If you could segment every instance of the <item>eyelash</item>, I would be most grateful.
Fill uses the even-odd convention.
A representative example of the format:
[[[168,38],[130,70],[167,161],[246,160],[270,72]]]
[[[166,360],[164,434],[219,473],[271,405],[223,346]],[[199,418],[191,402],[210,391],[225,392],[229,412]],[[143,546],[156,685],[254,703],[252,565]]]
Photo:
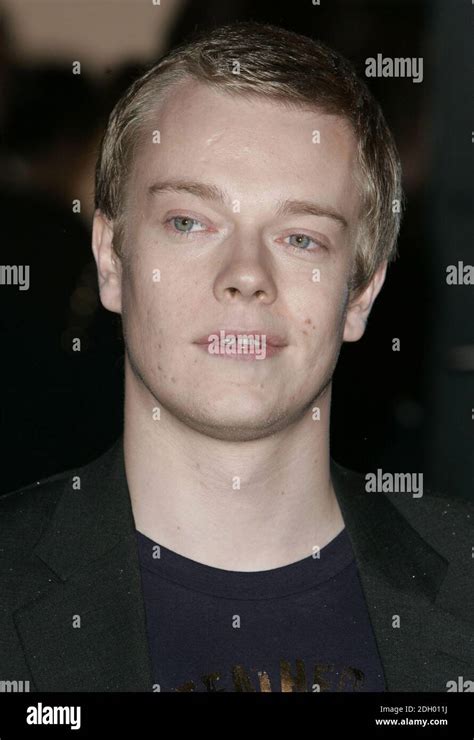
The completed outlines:
[[[180,232],[167,225],[178,218],[190,220],[196,224],[205,225],[204,223],[193,217],[180,214],[172,216],[165,221],[165,226],[170,233],[174,236],[187,238],[193,234],[201,232],[205,230],[198,230],[198,232]],[[301,236],[310,239],[317,248],[326,249],[325,245],[317,241],[312,237],[302,232],[295,232],[283,238],[287,239],[293,236]],[[305,249],[288,244],[287,247],[291,251],[300,253],[303,252],[310,252],[317,251],[314,249]]]

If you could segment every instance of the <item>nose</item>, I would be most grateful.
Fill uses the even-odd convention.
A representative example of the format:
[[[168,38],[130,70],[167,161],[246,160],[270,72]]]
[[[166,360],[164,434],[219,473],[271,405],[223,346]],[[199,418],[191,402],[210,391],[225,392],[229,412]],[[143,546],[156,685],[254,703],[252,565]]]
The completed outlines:
[[[215,298],[221,302],[232,302],[239,301],[252,302],[257,301],[268,305],[275,301],[277,294],[277,289],[271,272],[270,265],[266,263],[263,257],[248,254],[240,256],[235,255],[222,269],[216,279],[214,287]]]

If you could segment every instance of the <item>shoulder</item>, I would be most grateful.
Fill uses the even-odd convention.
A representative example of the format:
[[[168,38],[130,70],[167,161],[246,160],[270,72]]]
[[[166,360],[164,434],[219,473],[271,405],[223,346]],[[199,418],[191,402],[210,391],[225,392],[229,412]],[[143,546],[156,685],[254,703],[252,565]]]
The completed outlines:
[[[396,492],[368,492],[366,485],[367,478],[365,474],[347,468],[333,461],[333,466],[340,480],[344,482],[352,494],[366,499],[381,500],[403,517],[406,523],[436,550],[449,560],[461,558],[467,563],[474,564],[473,552],[474,530],[474,502],[458,496],[450,496],[448,491],[443,491],[424,485],[415,494],[407,490]]]
[[[95,461],[83,465],[65,470],[21,487],[0,496],[0,554],[5,554],[6,548],[15,550],[33,547],[40,536],[44,527],[51,518],[61,498],[69,492],[73,493],[73,486],[75,477],[83,475]]]
[[[474,503],[456,496],[450,496],[445,493],[427,489],[420,498],[413,498],[406,494],[395,493],[385,494],[390,501],[418,533],[446,558],[451,560],[459,557],[466,562],[473,563],[474,507]]]

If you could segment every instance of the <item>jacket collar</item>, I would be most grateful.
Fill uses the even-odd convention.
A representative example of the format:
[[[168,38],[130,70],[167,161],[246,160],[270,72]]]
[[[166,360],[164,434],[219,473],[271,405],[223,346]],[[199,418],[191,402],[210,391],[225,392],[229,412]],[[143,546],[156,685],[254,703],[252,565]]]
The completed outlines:
[[[447,691],[447,680],[457,680],[459,676],[471,674],[474,668],[474,653],[473,624],[465,622],[462,593],[471,588],[469,572],[457,568],[427,542],[412,526],[386,494],[366,492],[364,476],[344,468],[331,460],[331,477],[355,556],[389,691]]]
[[[369,493],[365,491],[363,475],[346,469],[331,460],[331,477],[340,508],[352,545],[358,563],[371,570],[393,587],[409,594],[422,595],[433,602],[445,577],[449,563],[417,533],[389,499],[381,493]]]
[[[34,553],[47,568],[42,594],[15,611],[14,618],[37,691],[153,691],[152,670],[147,641],[145,608],[142,593],[135,525],[125,474],[122,436],[101,457],[79,469],[66,472],[63,493],[48,525],[34,549]]]
[[[125,473],[122,435],[100,458],[77,470],[70,471],[65,479],[64,490],[50,521],[33,551],[48,569],[41,594],[17,609],[13,617],[38,691],[153,691],[153,683],[134,519]],[[385,495],[365,493],[362,477],[331,460],[331,477],[355,556],[389,691],[440,690],[432,673],[446,670],[446,659],[451,660],[453,680],[462,668],[470,627],[453,615],[435,605],[441,586],[449,582],[449,563],[418,534]],[[438,665],[434,655],[440,651],[446,657]],[[392,627],[395,615],[400,617],[400,628]]]

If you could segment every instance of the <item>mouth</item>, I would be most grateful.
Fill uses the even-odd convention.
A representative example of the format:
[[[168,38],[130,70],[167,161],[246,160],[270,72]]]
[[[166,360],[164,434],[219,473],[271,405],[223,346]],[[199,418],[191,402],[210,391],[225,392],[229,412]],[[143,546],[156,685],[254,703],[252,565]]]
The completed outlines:
[[[285,338],[277,334],[267,332],[261,329],[220,329],[209,332],[193,342],[211,357],[218,357],[224,359],[229,359],[249,361],[257,361],[275,356],[288,346]]]

